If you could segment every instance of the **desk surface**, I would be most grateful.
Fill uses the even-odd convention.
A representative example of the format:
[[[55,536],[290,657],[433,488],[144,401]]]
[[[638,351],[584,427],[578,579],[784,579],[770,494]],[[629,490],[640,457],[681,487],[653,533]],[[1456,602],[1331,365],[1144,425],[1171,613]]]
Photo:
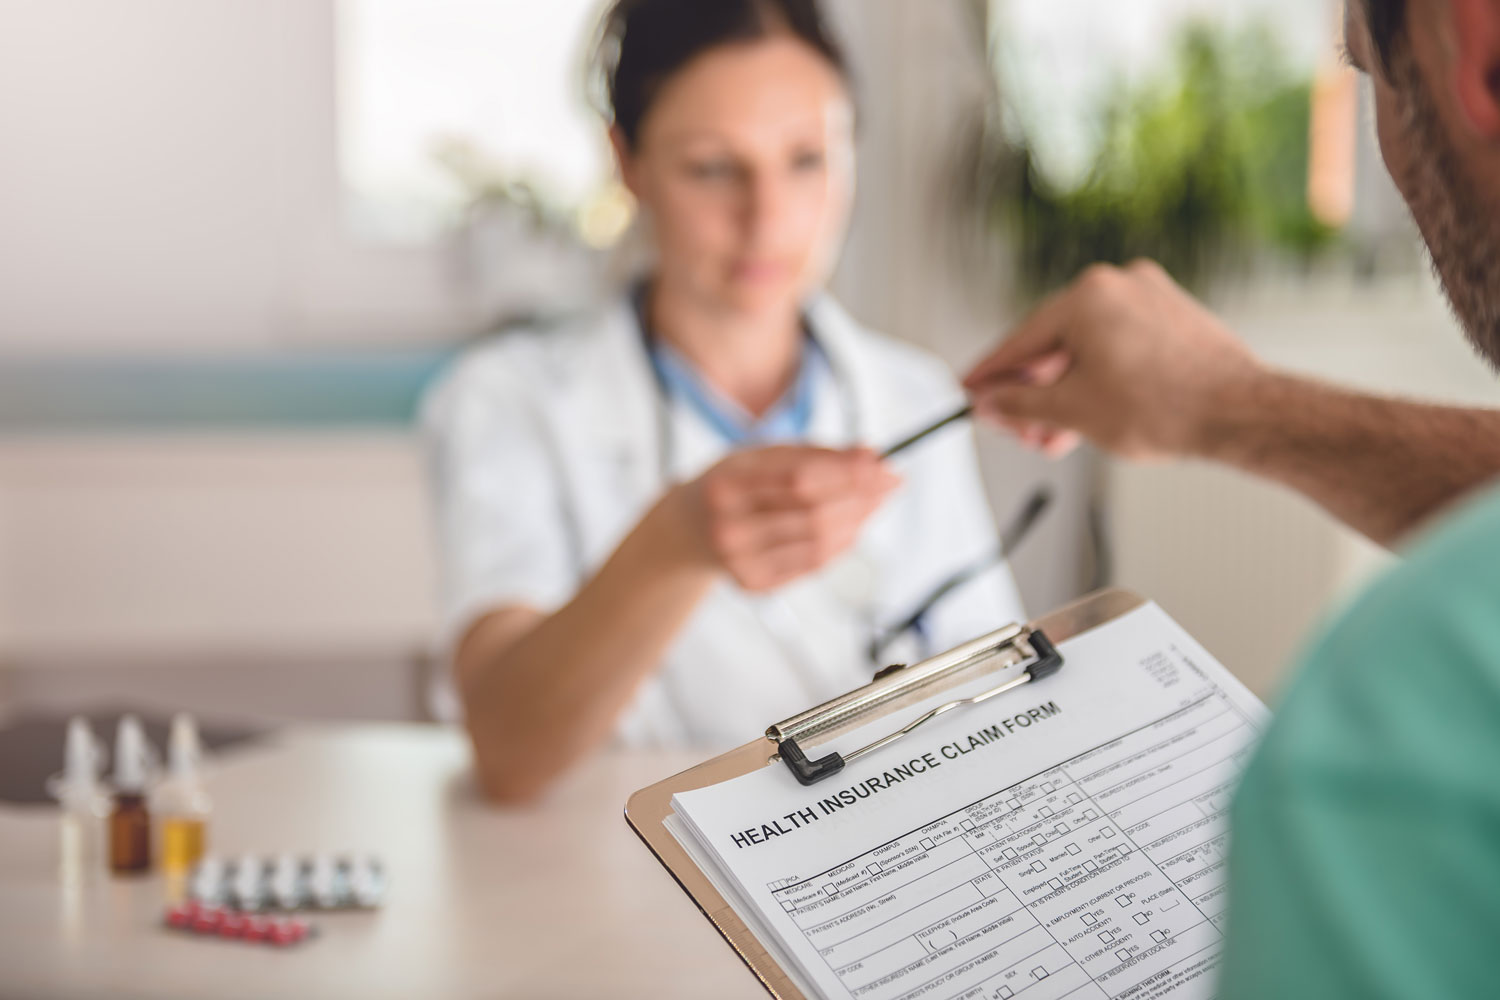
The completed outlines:
[[[697,762],[694,754],[629,754],[601,757],[574,773],[543,805],[517,811],[483,806],[469,779],[466,747],[456,731],[412,725],[289,729],[254,748],[234,752],[211,766],[206,777],[215,806],[210,848],[216,855],[321,851],[372,853],[384,859],[391,881],[385,907],[378,912],[318,915],[321,938],[287,951],[182,935],[159,928],[167,891],[159,875],[131,881],[102,877],[80,891],[65,892],[56,880],[57,812],[46,808],[0,808],[0,995],[34,997],[321,998],[325,997],[524,998],[531,1000],[608,997],[764,998],[756,981],[629,829],[621,814],[628,793]]]

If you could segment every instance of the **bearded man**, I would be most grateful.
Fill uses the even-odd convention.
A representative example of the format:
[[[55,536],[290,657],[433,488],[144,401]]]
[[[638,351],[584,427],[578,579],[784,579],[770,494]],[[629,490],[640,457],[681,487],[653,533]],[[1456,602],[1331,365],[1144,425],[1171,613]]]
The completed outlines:
[[[1500,911],[1500,489],[1487,484],[1500,472],[1500,412],[1426,405],[1353,393],[1270,369],[1152,263],[1094,268],[1030,316],[965,382],[980,414],[1048,453],[1065,453],[1081,436],[1123,457],[1192,457],[1216,460],[1291,486],[1378,542],[1404,542],[1403,560],[1334,620],[1308,652],[1242,779],[1232,810],[1227,943],[1220,998],[1470,997],[1500,994],[1495,969]],[[1349,60],[1372,79],[1381,152],[1420,230],[1452,308],[1478,353],[1500,367],[1500,0],[1350,0],[1345,17]]]

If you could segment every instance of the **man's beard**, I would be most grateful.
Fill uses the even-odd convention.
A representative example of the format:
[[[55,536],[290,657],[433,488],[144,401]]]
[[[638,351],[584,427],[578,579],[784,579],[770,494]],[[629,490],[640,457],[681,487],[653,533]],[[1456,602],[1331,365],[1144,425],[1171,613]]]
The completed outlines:
[[[1500,220],[1493,216],[1461,170],[1452,143],[1444,130],[1433,100],[1410,53],[1398,53],[1391,71],[1398,98],[1401,138],[1411,152],[1402,176],[1397,179],[1428,248],[1432,265],[1453,310],[1475,349],[1495,368],[1500,371],[1500,255],[1496,251]]]

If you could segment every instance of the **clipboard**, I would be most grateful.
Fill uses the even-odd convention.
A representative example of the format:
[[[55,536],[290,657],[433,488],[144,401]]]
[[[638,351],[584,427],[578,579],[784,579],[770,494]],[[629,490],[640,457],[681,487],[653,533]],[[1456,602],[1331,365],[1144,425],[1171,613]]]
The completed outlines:
[[[998,696],[1031,680],[1029,671],[972,699],[948,703],[917,719],[906,719],[901,710],[952,687],[1021,665],[1045,663],[1052,646],[1142,607],[1146,599],[1128,590],[1110,589],[1087,596],[1028,624],[1012,625],[910,666],[893,666],[881,671],[870,684],[769,727],[765,736],[634,793],[627,802],[624,815],[630,826],[776,1000],[807,1000],[665,826],[674,794],[717,784],[770,765],[785,765],[806,785],[842,768],[843,759],[785,759],[867,723],[890,716],[904,725],[887,737],[848,755],[866,752],[896,740],[940,712],[983,698]],[[1060,659],[1050,664],[1050,671],[1060,666]]]

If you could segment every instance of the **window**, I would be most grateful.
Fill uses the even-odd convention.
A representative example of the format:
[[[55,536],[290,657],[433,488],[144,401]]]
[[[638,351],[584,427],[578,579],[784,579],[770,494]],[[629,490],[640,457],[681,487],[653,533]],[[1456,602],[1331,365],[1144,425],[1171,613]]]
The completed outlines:
[[[1310,76],[1328,54],[1343,5],[1327,0],[1252,0],[1228,5],[1221,0],[1091,0],[1060,4],[1053,0],[990,0],[996,69],[1009,100],[1033,135],[1042,167],[1061,184],[1080,180],[1098,150],[1097,111],[1119,87],[1140,84],[1170,60],[1172,46],[1188,24],[1199,23],[1227,32],[1265,25],[1293,70]]]
[[[608,146],[600,121],[585,97],[589,51],[604,4],[600,0],[338,0],[340,168],[351,225],[360,237],[403,242],[430,240],[459,225],[475,201],[506,199],[589,234],[600,203],[614,196]]]

